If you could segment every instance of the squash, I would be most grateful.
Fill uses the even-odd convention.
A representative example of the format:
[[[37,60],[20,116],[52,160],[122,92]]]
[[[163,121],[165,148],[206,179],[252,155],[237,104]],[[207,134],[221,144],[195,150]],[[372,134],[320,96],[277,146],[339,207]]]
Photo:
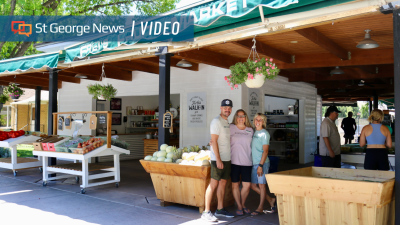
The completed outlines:
[[[165,161],[165,157],[160,157],[156,159],[158,160],[156,161],[160,162],[164,162]]]
[[[168,146],[167,144],[162,144],[160,147],[161,152],[162,151],[165,151]]]
[[[157,157],[152,157],[151,161],[157,161]]]
[[[153,156],[149,155],[145,157],[144,160],[149,161],[153,158],[151,157]]]
[[[160,151],[157,153],[157,157],[166,157],[167,154],[166,151]]]
[[[170,158],[168,158],[163,161],[167,163],[172,163],[172,159]]]

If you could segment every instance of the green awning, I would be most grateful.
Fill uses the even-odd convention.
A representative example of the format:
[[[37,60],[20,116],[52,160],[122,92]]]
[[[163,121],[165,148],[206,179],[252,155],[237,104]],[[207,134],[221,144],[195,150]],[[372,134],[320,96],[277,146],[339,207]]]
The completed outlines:
[[[57,52],[52,52],[54,53],[49,53],[39,54],[28,56],[9,59],[3,60],[0,61],[0,74],[6,73],[19,72],[24,72],[30,70],[42,69],[47,68],[56,68],[58,63],[59,57],[59,53]]]
[[[388,109],[395,109],[394,100],[394,98],[390,98],[390,99],[379,100],[379,102],[380,102],[387,105]]]

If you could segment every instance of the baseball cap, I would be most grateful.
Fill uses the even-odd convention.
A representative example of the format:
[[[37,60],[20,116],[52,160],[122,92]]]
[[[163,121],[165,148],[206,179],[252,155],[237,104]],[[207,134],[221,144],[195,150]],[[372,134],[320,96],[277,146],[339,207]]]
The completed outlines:
[[[334,112],[341,113],[341,110],[340,112],[336,106],[330,106],[329,108],[328,106],[327,112]]]
[[[228,106],[233,107],[232,101],[229,99],[224,99],[223,101],[222,99],[221,106]]]

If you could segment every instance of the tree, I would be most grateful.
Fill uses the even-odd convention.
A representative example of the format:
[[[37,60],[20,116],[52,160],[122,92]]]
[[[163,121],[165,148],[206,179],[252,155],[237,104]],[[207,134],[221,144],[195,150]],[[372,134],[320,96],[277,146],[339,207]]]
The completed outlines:
[[[133,8],[136,14],[154,16],[169,11],[175,8],[175,4],[181,0],[93,0],[89,1],[83,0],[6,0],[0,0],[0,15],[5,16],[21,15],[28,16],[51,16],[72,15],[76,16],[81,15],[111,15],[115,16],[120,15],[126,15],[131,13]],[[0,59],[12,58],[27,55],[35,54],[39,52],[33,47],[34,42],[0,42]]]

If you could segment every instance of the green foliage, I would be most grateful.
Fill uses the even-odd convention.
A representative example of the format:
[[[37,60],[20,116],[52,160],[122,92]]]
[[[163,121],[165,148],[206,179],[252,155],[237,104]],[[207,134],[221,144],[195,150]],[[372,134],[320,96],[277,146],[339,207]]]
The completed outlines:
[[[175,5],[181,1],[179,0],[154,0],[156,1],[152,1],[144,2],[146,1],[138,2],[137,5],[137,11],[142,15],[154,16],[160,14],[160,13],[164,13],[172,10],[175,9]]]
[[[16,97],[20,97],[19,96],[23,95],[24,91],[25,90],[23,90],[13,83],[8,86],[4,88],[4,92],[10,96],[12,96],[12,95]]]
[[[225,79],[231,87],[231,89],[238,88],[238,85],[243,83],[250,79],[254,79],[254,76],[264,76],[265,81],[267,79],[272,80],[276,78],[280,71],[276,65],[272,63],[273,59],[272,58],[268,59],[262,58],[263,59],[258,59],[254,61],[248,58],[245,63],[240,62],[230,67],[231,75],[225,77]]]
[[[5,95],[4,93],[0,95],[0,102],[1,104],[5,104],[6,102],[10,100],[10,98],[6,93]]]
[[[106,100],[110,100],[110,99],[115,97],[117,92],[117,89],[115,88],[110,84],[105,85],[97,84],[91,84],[87,86],[89,94],[92,95],[94,99],[98,99],[100,97],[104,98]]]

